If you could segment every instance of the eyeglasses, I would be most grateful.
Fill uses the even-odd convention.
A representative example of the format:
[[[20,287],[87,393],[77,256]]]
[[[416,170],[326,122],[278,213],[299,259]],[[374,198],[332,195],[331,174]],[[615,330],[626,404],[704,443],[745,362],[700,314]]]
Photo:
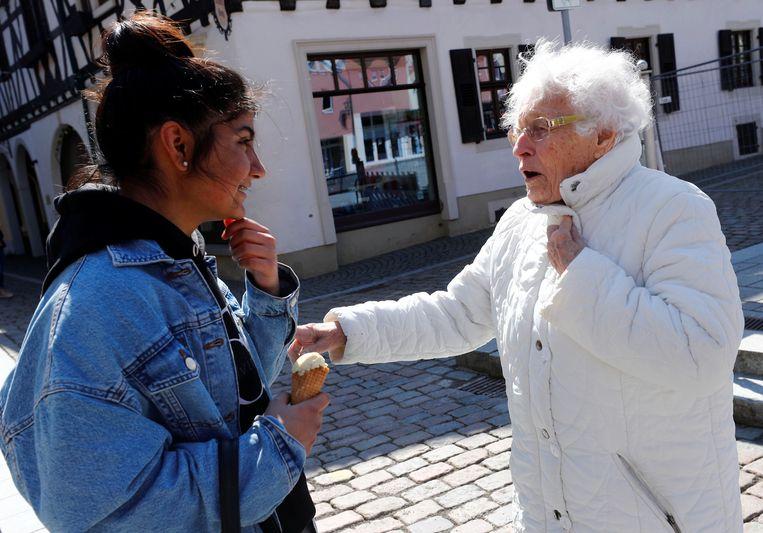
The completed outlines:
[[[526,135],[535,142],[543,141],[554,129],[584,120],[584,116],[572,114],[558,117],[551,119],[544,117],[535,118],[530,125],[524,128],[519,128],[513,125],[509,126],[508,131],[508,139],[513,146],[522,134]]]

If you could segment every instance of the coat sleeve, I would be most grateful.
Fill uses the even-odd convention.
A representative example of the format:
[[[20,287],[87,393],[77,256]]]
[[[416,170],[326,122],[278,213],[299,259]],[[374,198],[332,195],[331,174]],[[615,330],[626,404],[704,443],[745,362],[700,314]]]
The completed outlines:
[[[651,226],[646,242],[643,264],[643,286],[638,285],[621,267],[605,255],[586,247],[558,279],[554,290],[540,312],[553,325],[600,360],[628,374],[665,387],[686,390],[699,395],[710,394],[729,381],[743,331],[743,317],[736,278],[712,200],[700,193],[681,193],[670,200],[658,213]]]
[[[38,453],[41,492],[36,510],[44,524],[52,531],[123,531],[125,522],[131,524],[131,531],[220,531],[217,441],[174,443],[166,429],[130,408],[84,390],[55,392],[46,396],[39,402],[35,411],[35,436]],[[305,457],[304,448],[290,436],[276,420],[269,417],[258,417],[251,429],[239,438],[239,476],[242,525],[251,525],[266,519],[298,481]]]
[[[367,302],[356,306],[335,308],[329,311],[324,320],[329,321],[338,320],[348,338],[341,364],[361,362],[371,363],[444,357],[460,354],[481,346],[495,336],[495,330],[490,291],[490,265],[491,249],[496,236],[492,236],[482,248],[473,263],[465,267],[449,284],[446,291],[439,291],[431,294],[419,293],[407,296],[397,301]]]
[[[270,386],[276,380],[286,359],[286,347],[294,336],[298,315],[299,280],[291,268],[279,263],[280,292],[278,296],[274,296],[259,289],[247,273],[241,307],[223,282],[219,283],[233,312],[240,316],[248,335],[256,349],[265,374],[266,381]]]

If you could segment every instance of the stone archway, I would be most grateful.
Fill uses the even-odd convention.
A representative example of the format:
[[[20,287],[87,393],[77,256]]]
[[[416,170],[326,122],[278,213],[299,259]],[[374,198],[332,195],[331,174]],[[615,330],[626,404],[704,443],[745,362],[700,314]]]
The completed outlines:
[[[75,129],[67,125],[60,130],[56,156],[59,169],[60,183],[62,190],[66,190],[70,179],[73,177],[80,168],[90,163],[90,158],[85,144],[80,136]]]
[[[9,246],[5,253],[30,254],[31,250],[29,240],[26,235],[22,230],[24,226],[22,217],[18,191],[12,173],[11,166],[6,157],[0,154],[0,210],[5,217],[0,217],[0,224],[4,233],[5,239]]]

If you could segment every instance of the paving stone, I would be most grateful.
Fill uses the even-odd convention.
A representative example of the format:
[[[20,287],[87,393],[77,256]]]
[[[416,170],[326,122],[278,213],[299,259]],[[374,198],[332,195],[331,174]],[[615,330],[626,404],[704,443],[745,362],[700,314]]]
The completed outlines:
[[[485,448],[491,455],[501,453],[506,451],[510,451],[512,444],[512,437],[508,437],[489,444]]]
[[[502,439],[507,437],[511,437],[513,433],[511,425],[505,425],[492,430],[489,433],[497,438]]]
[[[446,484],[439,480],[433,480],[421,485],[419,485],[403,492],[402,497],[414,503],[433,498],[435,496],[449,490],[451,488]]]
[[[401,522],[392,517],[385,517],[383,518],[362,524],[350,530],[354,533],[378,533],[391,532],[404,525]]]
[[[743,533],[763,533],[763,524],[756,522],[750,522],[744,524]]]
[[[480,465],[471,465],[471,466],[458,470],[444,477],[443,481],[454,487],[465,485],[488,475],[492,474],[492,471]]]
[[[478,462],[484,459],[488,456],[488,452],[483,449],[475,449],[452,457],[447,461],[457,468],[463,468],[467,466]]]
[[[438,448],[450,445],[457,441],[462,439],[464,436],[454,431],[438,436],[433,438],[426,441],[425,444],[433,448]]]
[[[485,494],[484,490],[475,485],[468,485],[455,488],[442,495],[434,498],[436,501],[445,508],[452,508],[472,500],[476,499]]]
[[[323,474],[312,479],[312,481],[322,486],[331,485],[344,482],[351,479],[356,476],[352,471],[348,470],[339,470],[334,472]]]
[[[383,514],[389,513],[397,510],[407,505],[406,500],[398,497],[391,496],[387,497],[379,498],[359,506],[355,510],[367,519],[371,519]]]
[[[328,472],[334,472],[338,470],[343,470],[353,466],[363,461],[358,456],[348,456],[341,459],[339,459],[331,463],[324,463],[323,468]]]
[[[509,524],[513,519],[515,514],[515,510],[510,506],[502,506],[485,516],[488,521],[496,526],[503,526]]]
[[[755,461],[763,456],[763,445],[746,442],[741,441],[737,443],[737,447],[740,465],[746,465]]]
[[[384,470],[380,470],[355,478],[349,482],[350,486],[356,489],[361,490],[371,488],[389,480],[394,479],[392,475]]]
[[[479,448],[484,448],[488,445],[496,441],[496,437],[494,437],[488,434],[481,433],[468,438],[462,440],[455,443],[456,445],[468,450]]]
[[[334,508],[342,510],[354,508],[368,501],[376,498],[376,496],[370,492],[366,491],[355,491],[333,499],[329,502]]]
[[[410,473],[409,476],[412,480],[418,483],[423,483],[441,476],[453,470],[452,466],[446,463],[436,463]]]
[[[514,485],[510,485],[500,489],[490,492],[490,497],[495,501],[500,504],[506,504],[514,500]]]
[[[418,432],[411,433],[405,436],[397,438],[393,441],[396,446],[401,447],[416,443],[420,444],[421,443],[432,437],[432,434],[424,431],[416,431]]]
[[[333,512],[334,512],[333,507],[329,504],[324,502],[322,503],[318,503],[315,505],[316,511],[316,518],[320,518]]]
[[[747,521],[763,513],[763,499],[747,494],[741,494],[743,520]]]
[[[369,488],[375,493],[383,495],[396,495],[417,484],[415,482],[406,477],[401,477]]]
[[[386,470],[395,476],[400,476],[419,469],[428,465],[429,463],[420,457],[416,457],[389,467]]]
[[[481,478],[475,481],[475,484],[487,491],[493,491],[499,488],[503,487],[512,483],[511,470],[503,470]]]
[[[741,440],[752,441],[759,439],[763,434],[763,428],[758,428],[747,426],[736,426],[736,438]]]
[[[396,462],[405,461],[411,458],[422,454],[430,450],[429,446],[421,443],[416,443],[391,452],[387,455]]]
[[[505,452],[484,460],[481,464],[495,471],[505,470],[509,468],[510,456],[510,452]]]
[[[461,524],[465,523],[483,515],[496,508],[500,505],[487,497],[481,497],[474,500],[470,501],[458,506],[449,512],[448,513],[449,518],[456,523]]]
[[[753,473],[759,477],[763,477],[763,458],[761,458],[745,466],[744,465],[744,470],[748,471]]]
[[[434,464],[460,454],[465,450],[457,446],[451,444],[437,448],[436,448],[431,451],[424,454],[420,457]]]
[[[745,491],[748,494],[755,496],[759,498],[763,498],[763,481],[761,481],[756,483],[750,487]]]
[[[400,510],[394,514],[394,517],[409,525],[420,521],[427,517],[435,514],[442,510],[442,507],[433,500],[426,500]]]
[[[486,520],[476,519],[457,527],[452,530],[452,533],[487,533],[493,531],[493,525],[485,521]]]
[[[364,475],[376,470],[383,468],[390,465],[394,463],[390,458],[382,456],[361,463],[356,465],[351,468],[354,473],[358,475]]]
[[[362,516],[352,511],[347,511],[321,519],[316,522],[317,529],[322,533],[329,533],[346,527],[362,520]]]
[[[391,439],[389,437],[382,435],[378,435],[373,437],[366,439],[351,445],[353,449],[360,451],[364,451],[385,443]]]
[[[449,531],[453,525],[450,521],[442,517],[432,517],[419,522],[418,522],[409,526],[409,531],[412,533],[433,533],[443,531]]]
[[[398,447],[391,443],[386,443],[379,446],[374,447],[359,453],[359,457],[363,460],[366,461],[370,459],[385,455],[394,451],[398,449]]]
[[[475,434],[486,432],[493,428],[494,426],[490,424],[483,422],[478,422],[478,423],[457,429],[457,431],[463,435],[468,436],[477,435]]]

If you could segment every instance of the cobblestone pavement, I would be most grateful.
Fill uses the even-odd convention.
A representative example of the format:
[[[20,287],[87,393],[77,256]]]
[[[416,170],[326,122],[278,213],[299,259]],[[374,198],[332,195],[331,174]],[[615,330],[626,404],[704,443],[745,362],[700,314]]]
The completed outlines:
[[[456,366],[453,358],[415,362],[333,367],[325,388],[332,398],[321,433],[305,468],[318,512],[320,532],[343,531],[373,532],[394,531],[423,532],[446,531],[476,533],[512,531],[508,506],[514,495],[508,463],[512,444],[511,427],[502,384],[483,395],[469,392],[470,386],[484,377]],[[470,260],[489,234],[488,230],[451,239],[443,239],[345,267],[338,272],[304,281],[302,292],[301,322],[320,321],[330,307],[357,303],[371,299],[394,299],[413,292],[440,290]],[[763,429],[738,426],[737,431],[745,531],[763,532]],[[13,300],[0,300],[0,349],[14,356],[35,306],[39,285],[8,276],[6,286],[18,294]],[[734,249],[763,241],[763,235],[754,224],[755,213],[737,209],[739,193],[728,192],[715,194],[724,228],[747,227],[751,230],[737,238],[730,232],[729,245]],[[15,514],[8,516],[10,502],[19,502],[9,485],[8,471],[0,471],[0,529],[4,531],[32,531],[40,527],[26,509],[14,504]],[[37,278],[42,270],[38,263],[11,258],[9,272]],[[275,389],[288,389],[289,378],[286,368]]]

